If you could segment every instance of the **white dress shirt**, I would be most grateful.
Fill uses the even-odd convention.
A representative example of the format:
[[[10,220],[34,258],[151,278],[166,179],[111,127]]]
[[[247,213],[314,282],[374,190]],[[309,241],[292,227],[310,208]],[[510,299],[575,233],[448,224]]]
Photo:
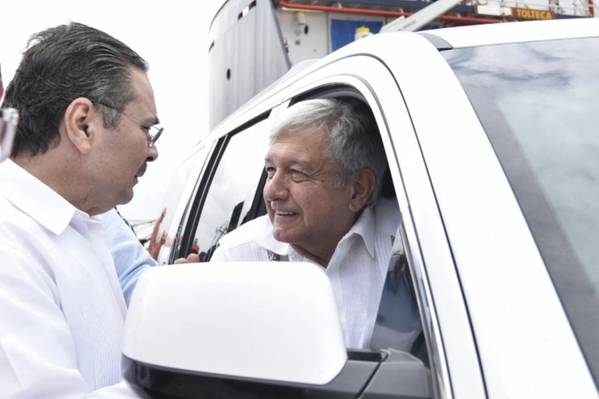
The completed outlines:
[[[344,333],[346,347],[355,349],[368,348],[376,320],[378,307],[391,255],[393,239],[400,222],[400,214],[396,202],[389,200],[379,200],[375,207],[366,208],[352,227],[340,240],[326,268],[334,293]],[[210,261],[229,260],[249,260],[264,261],[273,260],[273,254],[286,258],[290,261],[314,262],[298,253],[291,245],[275,240],[272,234],[272,224],[266,215],[246,223],[222,238]]]
[[[122,381],[120,368],[123,327],[126,308],[110,251],[104,241],[101,217],[92,217],[76,208],[46,185],[11,161],[5,161],[0,166],[0,398],[104,398],[137,397],[126,383]]]

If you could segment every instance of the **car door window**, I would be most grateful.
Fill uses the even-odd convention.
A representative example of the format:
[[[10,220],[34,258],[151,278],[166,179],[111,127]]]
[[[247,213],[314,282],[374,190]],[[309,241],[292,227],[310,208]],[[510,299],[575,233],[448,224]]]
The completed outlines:
[[[221,236],[233,230],[242,222],[255,201],[256,191],[263,171],[264,159],[268,146],[269,128],[268,120],[265,120],[231,136],[218,165],[215,172],[202,209],[194,236],[192,250],[199,253],[201,261],[208,261]]]
[[[167,190],[164,201],[164,219],[160,225],[156,239],[162,243],[159,254],[157,259],[159,263],[166,263],[170,260],[172,251],[181,238],[181,230],[183,215],[187,213],[194,187],[197,183],[198,178],[202,175],[211,146],[205,145],[194,151],[192,155],[182,162],[178,168],[174,178]]]
[[[371,342],[371,349],[376,350],[392,348],[403,350],[411,353],[420,358],[424,363],[428,364],[427,352],[418,307],[409,260],[410,254],[405,243],[405,233],[403,233],[403,226],[400,226],[395,236],[392,254],[385,280]]]

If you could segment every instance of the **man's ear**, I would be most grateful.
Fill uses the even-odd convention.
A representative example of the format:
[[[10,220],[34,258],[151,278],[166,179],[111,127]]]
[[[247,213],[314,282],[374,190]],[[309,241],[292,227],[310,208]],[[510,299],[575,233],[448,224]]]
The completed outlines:
[[[80,97],[73,100],[69,105],[65,111],[63,122],[64,131],[66,137],[81,154],[88,154],[91,150],[95,131],[94,127],[95,121],[98,117],[98,113],[95,109],[92,102],[88,98]]]
[[[352,196],[350,202],[350,210],[357,212],[361,211],[366,206],[371,195],[374,192],[376,184],[376,177],[373,171],[368,168],[363,168],[351,178],[350,185],[351,183]]]

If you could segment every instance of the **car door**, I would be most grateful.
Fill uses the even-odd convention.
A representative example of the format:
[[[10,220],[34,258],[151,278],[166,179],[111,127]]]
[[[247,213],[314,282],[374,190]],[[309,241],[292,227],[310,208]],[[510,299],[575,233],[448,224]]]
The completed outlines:
[[[477,352],[453,259],[410,115],[393,74],[376,58],[365,56],[352,56],[321,67],[307,76],[302,74],[275,95],[283,103],[293,103],[308,98],[322,96],[358,96],[371,110],[375,117],[385,148],[394,194],[402,215],[402,245],[407,253],[414,290],[417,296],[436,397],[484,397],[484,384],[480,370]],[[179,257],[191,249],[198,250],[206,261],[222,235],[246,220],[260,215],[261,191],[261,166],[268,142],[264,132],[269,118],[265,118],[260,122],[220,139],[219,145],[225,149],[222,158],[217,157],[205,185],[197,190],[192,210],[189,214]],[[239,158],[241,153],[250,153],[248,147],[252,143],[255,147],[248,159]],[[248,178],[241,170],[251,174]],[[245,140],[251,134],[253,139]]]

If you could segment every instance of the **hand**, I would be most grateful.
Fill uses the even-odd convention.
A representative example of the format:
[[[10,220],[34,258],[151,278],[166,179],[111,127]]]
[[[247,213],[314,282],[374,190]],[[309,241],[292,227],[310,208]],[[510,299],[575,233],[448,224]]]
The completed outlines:
[[[174,261],[174,264],[193,263],[197,263],[200,262],[199,254],[195,253],[191,253],[186,257],[179,258]]]
[[[164,230],[159,239],[158,238],[158,234],[160,230],[160,226],[165,216],[166,212],[166,208],[164,208],[161,213],[158,219],[155,221],[150,239],[148,251],[153,258],[157,260],[161,247],[165,243],[167,234]]]

